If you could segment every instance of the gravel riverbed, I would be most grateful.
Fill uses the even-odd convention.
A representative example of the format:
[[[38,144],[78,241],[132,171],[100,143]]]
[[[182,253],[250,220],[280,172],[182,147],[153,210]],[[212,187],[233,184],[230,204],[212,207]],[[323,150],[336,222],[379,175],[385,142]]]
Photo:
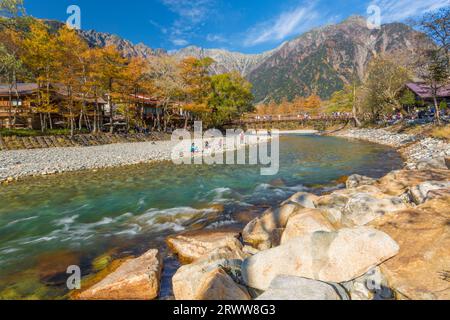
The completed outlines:
[[[0,182],[10,182],[28,176],[38,176],[55,174],[59,173],[107,168],[153,162],[160,161],[168,161],[172,160],[172,152],[179,142],[175,141],[157,141],[156,142],[122,143],[97,146],[22,150],[0,151]],[[250,144],[255,144],[255,137],[248,136],[245,144],[239,144],[227,149],[225,145],[226,140],[217,138],[212,139],[208,139],[210,146],[209,150],[222,150],[221,144],[224,143],[223,151],[228,151],[243,147]],[[184,157],[190,157],[190,142],[185,146]],[[268,137],[263,136],[259,136],[258,143],[266,142]],[[201,141],[193,140],[197,146],[201,146]],[[202,156],[201,151],[195,157]]]
[[[79,147],[4,151],[0,152],[0,181],[5,181],[12,180],[27,176],[52,174],[71,171],[75,171],[113,167],[155,161],[170,160],[172,148],[176,145],[176,142],[168,141],[158,141],[156,142],[128,143],[105,145],[89,147]]]

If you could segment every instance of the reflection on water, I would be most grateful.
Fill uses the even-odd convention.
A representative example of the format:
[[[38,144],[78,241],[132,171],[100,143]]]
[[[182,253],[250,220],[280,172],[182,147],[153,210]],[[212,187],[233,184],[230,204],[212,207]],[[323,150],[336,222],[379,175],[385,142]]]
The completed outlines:
[[[168,162],[83,173],[70,173],[58,176],[28,179],[13,185],[0,187],[0,298],[54,298],[63,296],[66,276],[64,272],[68,265],[81,265],[84,276],[102,268],[95,263],[101,255],[106,261],[143,252],[152,247],[163,247],[164,240],[167,235],[186,230],[240,226],[267,207],[279,203],[297,191],[328,184],[342,176],[357,173],[378,177],[391,170],[401,166],[399,155],[383,146],[359,142],[351,142],[331,137],[286,136],[281,138],[280,153],[280,172],[275,176],[261,176],[259,166],[176,166]]]

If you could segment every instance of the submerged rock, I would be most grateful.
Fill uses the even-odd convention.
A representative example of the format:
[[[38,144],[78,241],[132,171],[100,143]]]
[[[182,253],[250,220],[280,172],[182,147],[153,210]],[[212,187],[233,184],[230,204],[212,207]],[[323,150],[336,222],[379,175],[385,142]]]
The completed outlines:
[[[300,277],[280,275],[275,278],[271,283],[267,291],[266,291],[255,300],[332,300],[349,300],[349,297],[344,288],[338,284],[323,282]]]
[[[450,216],[450,196],[442,198],[430,200],[414,209],[406,210],[387,215],[374,221],[371,225],[390,235],[393,239],[399,243],[401,249],[398,255],[387,261],[380,266],[383,273],[386,277],[390,286],[396,291],[399,297],[409,299],[439,299],[446,300],[450,299],[449,281],[448,274],[450,263],[450,230],[449,226]]]
[[[180,235],[169,237],[167,240],[167,244],[172,251],[178,255],[179,259],[182,263],[190,263],[209,253],[215,249],[227,247],[238,252],[242,249],[242,245],[238,239],[241,235],[237,232],[229,231],[208,231],[204,232],[194,233],[190,235]]]
[[[342,229],[336,232],[316,232],[312,234],[296,238],[278,247],[261,252],[245,260],[242,266],[243,279],[248,286],[257,289],[266,290],[273,279],[279,275],[289,275],[308,278],[328,282],[334,282],[338,283],[352,280],[364,274],[369,270],[397,254],[399,249],[398,244],[385,233],[368,227],[357,227],[350,229]]]
[[[90,288],[80,293],[77,298],[81,300],[151,300],[158,297],[160,288],[160,281],[162,266],[162,257],[157,250],[150,250],[143,255],[137,258],[126,261],[118,268],[101,281]]]

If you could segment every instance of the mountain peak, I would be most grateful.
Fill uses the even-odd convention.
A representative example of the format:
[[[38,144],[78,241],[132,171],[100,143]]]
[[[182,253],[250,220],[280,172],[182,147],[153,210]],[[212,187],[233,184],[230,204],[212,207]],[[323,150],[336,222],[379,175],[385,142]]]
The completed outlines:
[[[344,24],[352,24],[367,25],[367,20],[365,17],[358,15],[353,15],[351,16],[350,16],[341,23]]]

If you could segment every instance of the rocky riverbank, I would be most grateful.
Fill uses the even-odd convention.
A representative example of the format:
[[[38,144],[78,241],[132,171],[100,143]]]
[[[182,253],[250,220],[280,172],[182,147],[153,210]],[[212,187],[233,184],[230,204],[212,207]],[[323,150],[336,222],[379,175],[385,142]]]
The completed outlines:
[[[250,222],[241,232],[207,232],[172,236],[167,239],[168,245],[184,265],[178,269],[172,279],[174,298],[178,300],[190,299],[197,300],[304,300],[433,299],[450,299],[450,202],[450,170],[443,167],[435,168],[435,160],[447,155],[445,149],[438,150],[434,143],[418,155],[420,147],[427,141],[409,137],[398,137],[385,133],[364,131],[352,131],[346,136],[361,139],[367,134],[371,141],[389,143],[404,150],[407,168],[390,173],[378,180],[357,175],[348,177],[345,189],[319,196],[304,192],[297,193],[278,207],[272,208]],[[143,256],[128,262],[76,297],[83,299],[114,299],[118,298],[151,299],[157,295],[162,264],[154,249]],[[428,167],[422,166],[424,159],[433,159]]]
[[[396,148],[405,159],[405,167],[408,169],[447,169],[449,165],[450,153],[450,144],[442,140],[426,137],[422,137],[415,135],[405,134],[401,134],[381,129],[356,129],[337,132],[333,135],[347,138],[358,139],[386,145]]]

